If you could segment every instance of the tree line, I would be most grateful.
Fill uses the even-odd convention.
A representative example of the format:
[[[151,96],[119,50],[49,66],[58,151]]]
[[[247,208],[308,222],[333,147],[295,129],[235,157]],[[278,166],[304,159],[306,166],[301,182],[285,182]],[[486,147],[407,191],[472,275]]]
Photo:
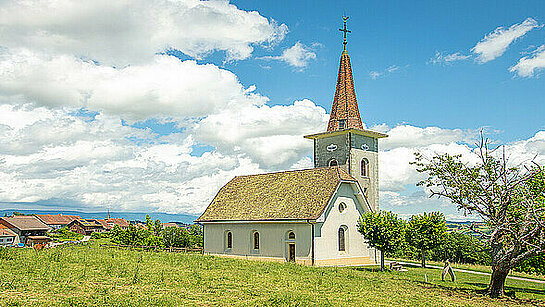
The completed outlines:
[[[125,230],[116,225],[110,232],[110,239],[115,243],[126,245],[139,246],[176,247],[203,247],[203,237],[202,228],[197,225],[192,225],[188,228],[171,226],[163,229],[162,223],[158,219],[154,221],[147,214],[146,218],[145,227],[138,227],[131,223]]]
[[[363,214],[358,225],[358,230],[366,239],[369,245],[381,251],[383,255],[387,257],[408,259],[421,261],[421,266],[425,268],[425,259],[442,262],[448,259],[450,262],[468,264],[491,265],[491,249],[490,244],[476,236],[456,231],[448,231],[444,215],[439,212],[426,213],[412,216],[407,222],[391,212],[381,211],[377,213],[370,212]],[[536,255],[519,264],[514,270],[529,273],[545,274],[545,257],[541,255]],[[381,256],[381,267],[384,271],[384,260]]]

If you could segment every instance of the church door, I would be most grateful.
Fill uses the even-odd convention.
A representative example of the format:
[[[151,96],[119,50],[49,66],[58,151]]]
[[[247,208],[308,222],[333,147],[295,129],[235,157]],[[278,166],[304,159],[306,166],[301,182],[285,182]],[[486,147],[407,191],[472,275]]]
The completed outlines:
[[[293,262],[295,262],[295,243],[290,243],[288,244],[289,248],[289,254],[288,261]]]

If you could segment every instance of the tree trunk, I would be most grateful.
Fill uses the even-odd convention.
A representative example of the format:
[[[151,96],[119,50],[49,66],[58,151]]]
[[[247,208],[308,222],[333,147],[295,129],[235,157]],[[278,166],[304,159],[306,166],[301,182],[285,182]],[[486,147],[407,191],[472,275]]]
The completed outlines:
[[[425,250],[422,250],[421,255],[422,256],[421,261],[421,267],[423,268],[427,267],[425,265]]]
[[[504,295],[504,286],[506,278],[509,272],[509,269],[503,269],[498,266],[493,266],[493,270],[489,286],[487,289],[488,295],[493,298],[495,298],[500,297]]]
[[[380,251],[381,259],[381,271],[384,271],[385,270],[384,255],[383,251]]]

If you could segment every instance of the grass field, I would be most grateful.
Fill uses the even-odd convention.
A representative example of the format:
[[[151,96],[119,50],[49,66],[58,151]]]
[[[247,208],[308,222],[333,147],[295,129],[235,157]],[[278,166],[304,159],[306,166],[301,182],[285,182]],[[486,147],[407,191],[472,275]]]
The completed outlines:
[[[491,267],[489,266],[474,264],[467,264],[451,263],[451,266],[454,268],[462,269],[480,272],[491,273]],[[512,270],[508,276],[513,276],[534,279],[541,280],[545,280],[545,276],[540,274],[533,274],[522,272],[517,272]],[[387,260],[408,262],[420,265],[420,261],[416,260],[402,259],[389,259]],[[444,266],[444,262],[430,261],[427,260],[426,263],[428,265],[434,265],[442,267]]]
[[[285,305],[301,306],[314,305],[431,306],[515,306],[523,304],[545,305],[543,285],[533,283],[508,281],[508,285],[521,299],[510,299],[492,300],[474,291],[487,285],[488,280],[486,276],[458,273],[456,283],[440,281],[440,270],[412,268],[407,272],[378,272],[370,268],[319,268],[280,263],[267,263],[214,257],[197,254],[185,254],[107,249],[102,249],[95,243],[85,246],[47,250],[38,252],[31,249],[0,250],[0,306],[60,305],[64,306],[203,305],[260,305],[264,306]]]

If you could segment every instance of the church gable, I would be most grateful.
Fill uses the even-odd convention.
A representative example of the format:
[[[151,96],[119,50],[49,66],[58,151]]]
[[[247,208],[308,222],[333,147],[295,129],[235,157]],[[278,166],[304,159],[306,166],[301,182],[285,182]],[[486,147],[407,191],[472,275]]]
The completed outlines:
[[[252,221],[316,219],[323,213],[341,182],[356,182],[356,180],[338,167],[319,168],[235,177],[221,189],[206,210],[196,222],[219,221]]]
[[[346,202],[343,200],[350,199],[352,204],[354,204],[355,208],[358,213],[358,217],[366,212],[372,211],[371,207],[367,200],[363,195],[361,189],[357,183],[353,182],[346,182],[340,184],[336,192],[330,200],[328,205],[325,209],[321,215],[317,220],[317,222],[324,222],[327,220],[328,216],[332,210],[339,210],[338,206],[340,202]]]

